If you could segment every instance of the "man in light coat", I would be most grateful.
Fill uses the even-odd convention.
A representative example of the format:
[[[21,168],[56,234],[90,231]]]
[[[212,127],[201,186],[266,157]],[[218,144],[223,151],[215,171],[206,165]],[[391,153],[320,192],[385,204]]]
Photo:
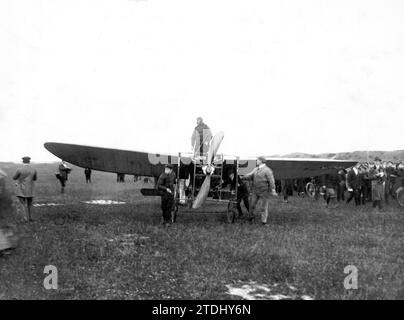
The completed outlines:
[[[254,212],[259,201],[261,200],[264,205],[264,210],[261,215],[261,221],[264,226],[267,222],[269,210],[269,198],[270,194],[277,196],[275,189],[275,181],[273,173],[271,169],[266,166],[266,161],[265,157],[259,157],[257,160],[257,167],[247,174],[241,179],[243,179],[252,181],[252,195],[250,213],[250,221],[254,219]]]
[[[22,158],[23,162],[23,166],[18,168],[14,176],[13,175],[13,180],[16,180],[16,195],[19,200],[23,206],[25,210],[26,214],[26,221],[32,221],[31,213],[34,195],[34,184],[37,179],[37,172],[30,164],[30,159],[32,158],[26,156]]]

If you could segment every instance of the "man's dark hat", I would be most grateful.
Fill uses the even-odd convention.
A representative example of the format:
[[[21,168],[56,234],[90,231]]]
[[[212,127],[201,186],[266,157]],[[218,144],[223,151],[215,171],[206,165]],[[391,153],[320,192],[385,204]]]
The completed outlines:
[[[28,156],[25,156],[21,158],[23,159],[21,160],[25,161],[29,161],[32,159]]]
[[[382,161],[379,157],[375,157],[374,161]]]
[[[169,164],[167,164],[166,163],[165,168],[173,169],[173,165]]]

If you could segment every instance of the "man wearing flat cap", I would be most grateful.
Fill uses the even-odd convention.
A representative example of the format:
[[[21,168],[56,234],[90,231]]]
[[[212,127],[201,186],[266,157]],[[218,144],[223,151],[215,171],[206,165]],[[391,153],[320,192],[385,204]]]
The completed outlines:
[[[161,206],[163,217],[163,223],[166,227],[171,223],[171,214],[174,204],[174,195],[176,180],[176,176],[173,171],[173,167],[170,163],[165,166],[164,172],[159,176],[156,187],[159,192],[161,196]]]
[[[34,195],[34,184],[37,179],[37,172],[30,164],[31,157],[26,156],[22,158],[23,162],[23,166],[18,168],[14,176],[13,175],[13,180],[16,180],[16,195],[19,200],[23,206],[26,214],[26,221],[32,221],[31,210],[32,212],[32,206]]]
[[[250,172],[241,178],[252,181],[252,196],[250,212],[250,220],[254,219],[254,212],[257,205],[260,200],[264,203],[264,210],[261,216],[261,220],[262,224],[266,224],[267,222],[269,210],[269,195],[277,196],[275,189],[275,181],[273,173],[271,169],[266,166],[266,161],[265,157],[259,157],[257,160],[257,167]]]

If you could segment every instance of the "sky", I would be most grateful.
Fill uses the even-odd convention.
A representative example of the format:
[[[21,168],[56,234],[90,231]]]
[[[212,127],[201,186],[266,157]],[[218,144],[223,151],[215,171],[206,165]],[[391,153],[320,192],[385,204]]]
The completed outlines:
[[[124,0],[35,0],[2,0],[0,6],[0,161],[20,161],[21,156],[28,155],[36,162],[58,160],[42,146],[49,141],[173,154],[191,151],[191,134],[198,116],[202,116],[213,132],[223,131],[225,135],[220,152],[229,155],[269,155],[296,152],[313,153],[404,149],[402,130],[404,114],[404,2],[400,0],[316,0],[230,1]]]

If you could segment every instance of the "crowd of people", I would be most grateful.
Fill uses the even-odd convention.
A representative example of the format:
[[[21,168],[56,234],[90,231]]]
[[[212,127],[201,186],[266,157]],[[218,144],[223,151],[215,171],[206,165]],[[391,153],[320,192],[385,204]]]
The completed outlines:
[[[349,204],[353,199],[356,206],[364,205],[368,202],[372,202],[374,208],[383,209],[383,205],[388,205],[396,196],[395,192],[399,187],[404,186],[404,162],[402,161],[395,163],[391,161],[383,161],[377,157],[372,162],[358,162],[354,167],[341,170],[332,174],[328,174],[312,178],[308,180],[297,180],[292,183],[289,181],[281,182],[281,191],[284,197],[284,201],[287,201],[288,197],[293,189],[299,193],[304,192],[307,182],[311,182],[317,187],[315,197],[324,196],[328,206],[333,207],[337,206],[337,202],[345,202]]]

